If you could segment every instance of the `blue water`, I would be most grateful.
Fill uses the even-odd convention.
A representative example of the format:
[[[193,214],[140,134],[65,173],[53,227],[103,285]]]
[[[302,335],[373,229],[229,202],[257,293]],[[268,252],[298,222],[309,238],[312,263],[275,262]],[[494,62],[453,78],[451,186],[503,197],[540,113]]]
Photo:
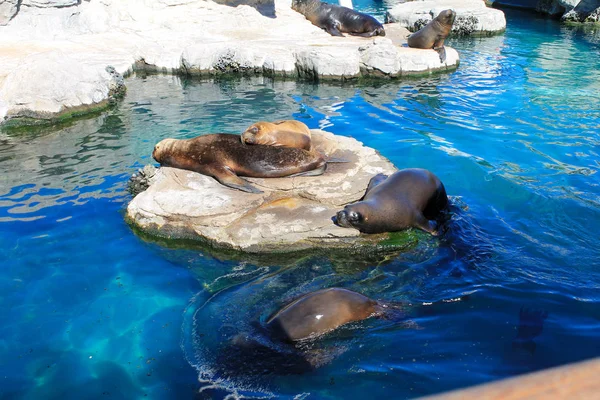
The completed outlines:
[[[62,127],[0,133],[0,399],[191,398],[201,389],[201,398],[222,398],[232,393],[313,398],[413,397],[480,383],[600,355],[597,337],[600,326],[600,247],[596,236],[600,218],[600,50],[595,32],[580,32],[522,12],[509,11],[507,33],[493,38],[449,40],[461,54],[461,66],[455,73],[405,81],[387,81],[369,86],[312,84],[253,79],[188,81],[166,75],[129,78],[127,97],[119,106],[96,117],[76,121]],[[459,208],[446,235],[436,238],[421,234],[418,246],[386,262],[359,265],[317,257],[273,265],[223,259],[202,250],[166,246],[137,237],[122,218],[129,199],[125,182],[136,169],[149,162],[152,146],[163,137],[188,137],[216,131],[239,132],[253,121],[294,117],[314,127],[354,137],[375,148],[399,167],[427,167],[439,176]],[[226,344],[238,332],[252,332],[253,324],[299,294],[329,286],[343,286],[381,300],[407,303],[405,319],[369,320],[343,328],[302,350],[326,364],[305,374],[260,374],[252,360],[232,359]],[[526,339],[535,343],[534,349],[516,341],[521,307],[549,314]],[[463,301],[442,302],[460,296]]]

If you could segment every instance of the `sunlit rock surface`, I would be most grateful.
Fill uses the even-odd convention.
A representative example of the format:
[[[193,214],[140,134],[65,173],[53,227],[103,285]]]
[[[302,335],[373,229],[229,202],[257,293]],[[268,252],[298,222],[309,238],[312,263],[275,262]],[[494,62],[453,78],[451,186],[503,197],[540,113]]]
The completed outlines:
[[[389,26],[391,38],[333,37],[310,23],[304,16],[292,10],[288,0],[231,1],[141,0],[93,0],[81,2],[74,0],[0,0],[0,118],[0,123],[20,117],[51,118],[72,108],[101,106],[111,95],[117,74],[126,75],[135,68],[155,70],[171,73],[214,75],[233,72],[242,74],[344,80],[370,75],[396,77],[418,73],[453,70],[459,63],[458,53],[449,48],[447,61],[442,65],[434,52],[417,52],[402,45],[408,33],[404,28]],[[31,92],[36,92],[41,101],[31,98]],[[113,74],[102,72],[112,66]]]
[[[453,9],[457,15],[452,29],[452,33],[457,35],[486,36],[496,34],[504,31],[506,27],[506,21],[503,11],[487,7],[483,0],[427,0],[421,1],[417,0],[396,5],[387,12],[387,19],[391,22],[396,22],[405,27],[412,32],[416,32],[428,23],[442,11],[448,9]]]
[[[337,227],[331,219],[345,204],[359,200],[363,196],[370,178],[379,173],[393,173],[396,169],[390,162],[375,151],[352,138],[334,135],[320,130],[312,130],[313,142],[318,150],[329,156],[345,159],[348,163],[330,163],[324,175],[313,177],[293,177],[270,179],[245,178],[265,192],[261,194],[250,194],[223,186],[211,177],[184,170],[161,167],[151,179],[149,188],[136,196],[129,204],[126,214],[132,223],[143,231],[154,235],[172,238],[204,239],[215,245],[253,253],[273,251],[286,252],[319,247],[348,247],[368,243],[373,245],[373,239],[363,239],[357,230]]]

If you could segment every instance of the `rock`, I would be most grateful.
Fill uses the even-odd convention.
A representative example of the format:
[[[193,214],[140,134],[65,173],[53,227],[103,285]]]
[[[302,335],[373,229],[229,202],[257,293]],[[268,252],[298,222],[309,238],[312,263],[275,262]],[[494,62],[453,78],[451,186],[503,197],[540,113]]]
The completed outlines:
[[[142,168],[138,169],[137,173],[134,173],[130,178],[128,182],[128,192],[134,196],[146,190],[150,185],[157,172],[157,168],[152,165],[147,165]]]
[[[105,90],[106,85],[118,85],[105,69],[109,64],[117,75],[126,75],[136,68],[178,74],[240,74],[343,80],[367,76],[399,77],[412,74],[425,74],[456,69],[459,62],[458,52],[448,48],[448,60],[443,64],[429,51],[416,52],[403,46],[405,41],[401,28],[388,24],[389,38],[333,37],[310,23],[303,15],[291,10],[288,0],[253,0],[234,7],[239,0],[223,0],[221,5],[211,1],[171,0],[150,1],[128,0],[55,0],[0,0],[0,21],[11,21],[0,28],[0,92],[8,97],[0,97],[0,124],[15,116],[48,117],[83,109],[90,104],[101,104],[113,95],[111,90]],[[276,17],[264,15],[264,8],[273,5]],[[32,96],[35,91],[41,99],[35,100]]]
[[[561,15],[565,12],[565,8],[560,4],[559,0],[538,0],[535,10],[538,12],[547,14],[553,16]]]
[[[413,1],[396,5],[387,12],[386,20],[392,22],[396,22],[405,27],[412,32],[416,32],[428,23],[442,11],[446,9],[452,9],[458,13],[451,32],[455,35],[486,36],[503,32],[506,27],[506,22],[504,14],[501,10],[486,7],[484,0],[425,0],[423,1]]]
[[[19,0],[0,0],[0,26],[5,25],[15,16],[18,11],[18,6]]]
[[[565,22],[598,22],[598,17],[600,13],[600,0],[582,0],[577,3],[575,7],[570,10],[561,17],[561,20]]]
[[[78,112],[90,108],[101,106],[113,97],[122,95],[124,89],[122,77],[113,68],[109,68],[87,65],[78,60],[60,52],[51,52],[31,55],[25,58],[19,68],[11,72],[4,80],[0,89],[0,119],[28,118],[47,119],[52,118],[68,109],[71,112]]]
[[[325,174],[315,177],[294,177],[271,179],[246,178],[265,192],[261,194],[252,194],[239,191],[221,185],[213,178],[189,171],[162,167],[155,174],[148,189],[135,197],[127,206],[127,215],[132,224],[152,235],[180,238],[207,240],[215,246],[229,248],[251,253],[274,252],[289,252],[312,248],[340,248],[365,244],[373,245],[373,237],[380,241],[388,235],[362,235],[356,230],[335,226],[330,218],[346,204],[358,200],[363,196],[370,178],[378,173],[394,173],[395,167],[373,149],[364,146],[354,139],[314,129],[312,135],[315,147],[327,155],[347,159],[348,163],[330,163]]]

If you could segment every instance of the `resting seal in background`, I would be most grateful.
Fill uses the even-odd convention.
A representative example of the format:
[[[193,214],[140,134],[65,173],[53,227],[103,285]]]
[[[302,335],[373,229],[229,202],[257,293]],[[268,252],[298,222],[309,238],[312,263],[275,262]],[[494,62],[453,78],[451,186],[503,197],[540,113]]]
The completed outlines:
[[[274,178],[295,175],[313,176],[322,174],[326,168],[326,161],[322,155],[316,152],[310,152],[300,149],[257,145],[253,146],[247,146],[242,143],[238,135],[228,134],[209,134],[190,139],[164,139],[155,146],[152,155],[155,160],[164,166],[179,168],[197,172],[205,175],[212,176],[225,186],[252,193],[263,192],[238,177],[243,176],[261,178]]]
[[[323,29],[333,36],[345,36],[341,33],[346,33],[358,36],[369,37],[378,35],[385,36],[384,26],[371,16],[345,7],[327,3],[316,0],[292,0],[292,9],[303,15],[314,25]]]
[[[450,33],[457,13],[449,9],[443,11],[425,26],[418,31],[410,35],[407,39],[408,46],[412,48],[429,49],[433,49],[437,51],[440,57],[440,61],[443,63],[446,59],[446,54],[444,45],[444,41]]]
[[[242,142],[246,144],[255,144],[286,147],[297,148],[311,151],[311,134],[310,130],[304,123],[293,120],[282,120],[273,122],[260,121],[248,127],[241,135]]]
[[[335,223],[342,227],[353,227],[364,233],[378,233],[399,231],[411,227],[416,227],[433,234],[436,234],[437,224],[434,220],[439,216],[441,211],[447,208],[448,200],[444,185],[433,173],[424,169],[405,169],[396,172],[390,176],[379,174],[372,178],[362,200],[345,206],[344,210],[338,212],[335,218]]]

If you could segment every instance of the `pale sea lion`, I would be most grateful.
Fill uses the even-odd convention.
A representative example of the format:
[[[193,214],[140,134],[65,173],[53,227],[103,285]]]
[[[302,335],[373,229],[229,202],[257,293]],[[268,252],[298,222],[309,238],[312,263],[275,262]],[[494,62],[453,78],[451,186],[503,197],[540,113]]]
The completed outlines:
[[[358,36],[369,37],[378,35],[385,36],[384,26],[371,16],[342,6],[326,3],[319,0],[292,0],[292,9],[304,15],[312,24],[325,30],[333,36],[345,36],[341,33],[346,33]]]
[[[309,152],[301,149],[258,145],[254,146],[247,146],[242,143],[238,135],[228,134],[209,134],[190,139],[164,139],[155,146],[152,156],[161,165],[189,170],[213,177],[226,186],[248,192],[255,193],[263,192],[239,177],[243,176],[261,178],[274,178],[296,175],[313,176],[320,175],[326,170],[326,161],[322,155],[316,152]]]
[[[242,142],[246,144],[256,144],[296,148],[307,150],[311,150],[311,133],[309,128],[302,122],[293,120],[280,120],[272,123],[264,121],[257,122],[248,127],[241,135]]]
[[[376,301],[356,292],[341,288],[330,288],[309,293],[290,303],[278,311],[267,320],[267,327],[288,341],[297,341],[320,336],[350,322],[363,320],[373,316],[381,315],[385,308]]]
[[[408,46],[412,48],[429,49],[433,49],[437,51],[440,57],[440,61],[443,63],[446,59],[446,54],[444,45],[444,41],[450,33],[457,14],[452,10],[448,9],[443,11],[425,26],[418,31],[410,35],[407,40]]]
[[[362,200],[345,206],[344,210],[338,212],[335,218],[335,224],[344,227],[353,227],[364,233],[374,233],[393,232],[412,227],[416,227],[433,234],[437,233],[437,224],[435,220],[448,205],[448,198],[443,184],[433,173],[424,169],[405,169],[396,172],[390,176],[379,174],[372,178]]]

